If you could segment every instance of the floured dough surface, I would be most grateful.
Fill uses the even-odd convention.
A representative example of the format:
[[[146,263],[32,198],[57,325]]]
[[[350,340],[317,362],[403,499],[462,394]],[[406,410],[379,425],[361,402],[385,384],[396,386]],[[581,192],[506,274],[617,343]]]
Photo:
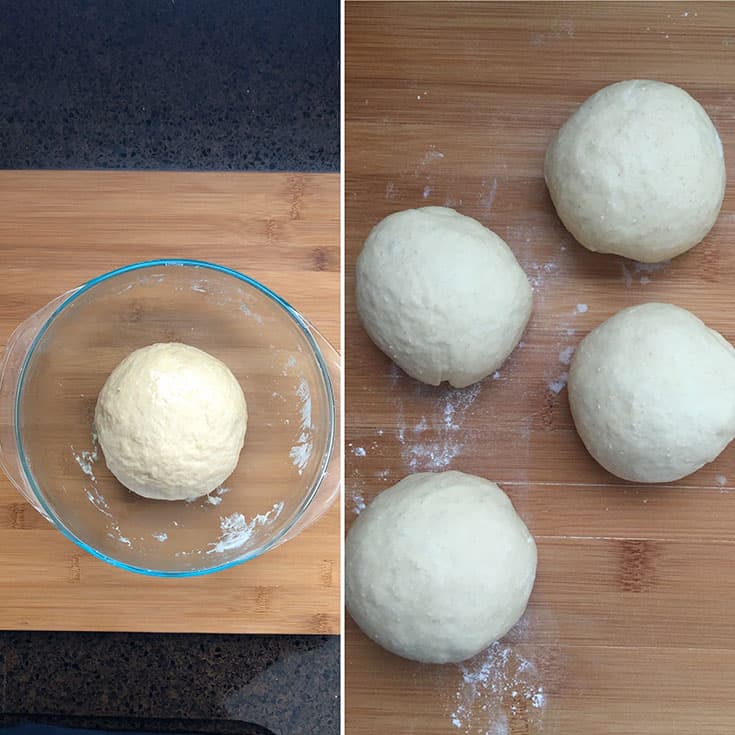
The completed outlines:
[[[647,483],[673,481],[690,474],[717,457],[735,436],[735,350],[720,334],[709,328],[691,312],[671,304],[647,303],[622,310],[604,322],[585,337],[576,351],[570,367],[568,386],[570,405],[576,427],[590,454],[611,473],[628,480]]]
[[[120,482],[135,493],[150,498],[170,500],[191,499],[207,494],[219,486],[235,470],[244,441],[247,421],[247,409],[244,394],[236,378],[225,364],[202,350],[180,343],[158,343],[137,350],[124,359],[112,372],[99,394],[95,414],[95,427],[107,466]]]
[[[447,380],[454,387],[463,387],[479,381],[499,368],[520,340],[532,311],[532,291],[527,278],[507,244],[478,221],[445,207],[426,207],[392,213],[374,227],[367,239],[356,264],[356,299],[358,311],[366,330],[374,343],[412,377],[433,386]]]
[[[502,636],[518,621],[525,609],[534,582],[537,556],[535,542],[504,492],[496,484],[480,477],[454,471],[439,473],[416,473],[383,492],[360,514],[348,533],[345,549],[345,593],[348,610],[363,632],[389,651],[409,659],[434,663],[458,662],[475,655]]]
[[[587,99],[563,125],[547,150],[544,173],[550,194],[560,219],[579,242],[591,251],[616,254],[644,262],[659,262],[681,254],[701,241],[712,227],[719,213],[725,190],[725,166],[721,141],[713,123],[701,105],[684,90],[674,85],[648,80],[628,80],[605,87]]]

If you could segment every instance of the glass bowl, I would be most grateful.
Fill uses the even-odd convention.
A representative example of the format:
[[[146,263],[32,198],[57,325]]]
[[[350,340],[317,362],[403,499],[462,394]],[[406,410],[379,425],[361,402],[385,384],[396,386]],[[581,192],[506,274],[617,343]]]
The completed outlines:
[[[340,493],[338,437],[340,362],[338,354],[307,320],[273,292],[247,276],[218,265],[192,260],[160,260],[130,265],[94,279],[56,299],[20,325],[11,336],[0,369],[0,462],[19,492],[61,532],[91,554],[123,569],[158,576],[191,576],[220,570],[253,558],[292,537],[318,518]],[[108,470],[94,434],[93,418],[98,393],[113,368],[133,350],[157,342],[183,342],[209,352],[227,364],[245,391],[249,423],[237,470],[214,493],[192,502],[149,500],[126,490]]]

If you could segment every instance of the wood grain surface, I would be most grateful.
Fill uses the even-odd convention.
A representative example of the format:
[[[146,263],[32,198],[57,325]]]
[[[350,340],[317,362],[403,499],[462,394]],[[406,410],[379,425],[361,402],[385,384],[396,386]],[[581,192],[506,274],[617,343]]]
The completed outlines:
[[[131,262],[168,257],[204,259],[240,270],[269,286],[310,319],[335,346],[339,344],[340,321],[339,226],[339,175],[110,172],[0,172],[0,341],[3,345],[16,325],[55,296],[95,276]],[[340,614],[340,510],[335,506],[319,522],[291,541],[257,559],[224,572],[195,579],[154,579],[118,570],[90,556],[60,534],[25,502],[2,474],[0,490],[0,629],[31,629],[262,633],[339,633]]]
[[[346,3],[346,280],[347,522],[382,489],[414,470],[453,468],[486,476],[502,484],[539,542],[538,578],[526,615],[504,640],[464,666],[422,666],[389,655],[364,637],[348,617],[346,625],[346,711],[348,735],[377,733],[586,734],[732,733],[735,729],[735,643],[731,609],[735,601],[735,451],[729,447],[715,463],[669,486],[638,486],[612,478],[589,457],[573,429],[564,384],[570,353],[588,331],[617,310],[641,302],[664,299],[693,310],[710,325],[735,341],[735,250],[735,5],[712,3]],[[671,263],[653,267],[588,252],[573,241],[556,217],[541,176],[545,148],[560,125],[587,96],[608,83],[637,76],[678,83],[703,103],[721,133],[730,174],[727,195],[717,224],[703,243]],[[353,297],[355,257],[371,227],[390,212],[421,205],[449,205],[489,226],[508,242],[535,286],[535,311],[522,343],[495,377],[462,392],[423,386],[405,376],[370,342],[356,318]]]

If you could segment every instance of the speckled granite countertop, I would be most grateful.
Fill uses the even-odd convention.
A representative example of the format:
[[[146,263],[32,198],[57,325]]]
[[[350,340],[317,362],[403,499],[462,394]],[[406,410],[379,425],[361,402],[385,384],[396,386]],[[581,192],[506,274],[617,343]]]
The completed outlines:
[[[339,21],[337,0],[29,0],[0,0],[0,168],[96,168],[339,171]],[[334,735],[339,732],[339,641],[338,637],[99,634],[0,631],[0,713],[226,720],[254,723],[253,733]]]
[[[339,733],[339,638],[335,636],[274,636],[109,634],[32,632],[5,632],[0,635],[0,704],[4,713],[67,714],[132,718],[231,719],[253,724],[275,735],[329,735]]]
[[[52,0],[0,0],[0,168],[103,168],[339,171],[339,0]]]

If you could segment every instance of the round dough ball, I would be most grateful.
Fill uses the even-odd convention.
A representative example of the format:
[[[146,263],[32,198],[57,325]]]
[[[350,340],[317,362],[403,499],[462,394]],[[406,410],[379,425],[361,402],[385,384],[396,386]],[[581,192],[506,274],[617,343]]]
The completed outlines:
[[[529,282],[510,249],[502,239],[475,220],[444,207],[426,207],[394,213],[382,220],[370,233],[358,258],[356,269],[356,294],[357,308],[366,330],[375,344],[411,376],[428,384],[437,385],[446,380],[456,387],[464,387],[480,380],[499,368],[520,340],[531,313],[532,294]]]
[[[129,489],[144,497],[169,500],[192,499],[207,494],[219,486],[235,470],[244,441],[247,419],[246,399],[239,383],[226,365],[206,352],[181,343],[158,343],[134,351],[117,366],[106,381],[98,397],[95,414],[95,427],[107,466],[114,476]]]
[[[622,310],[588,334],[577,349],[571,364],[568,383],[570,405],[576,428],[590,454],[611,473],[627,480],[644,483],[673,481],[690,474],[718,456],[735,435],[735,349],[720,335],[687,310],[666,303],[647,303]]]
[[[617,254],[643,262],[659,262],[683,253],[701,241],[713,226],[722,204],[725,187],[725,169],[722,145],[716,129],[702,106],[683,90],[673,85],[649,80],[629,80],[605,87],[586,100],[561,128],[547,150],[544,174],[549,191],[561,221],[580,243],[592,251]]]
[[[534,583],[537,557],[535,542],[505,494],[496,484],[479,477],[454,471],[439,473],[416,473],[381,493],[356,520],[347,536],[345,550],[345,596],[348,610],[363,632],[392,653],[417,661],[435,663],[457,662],[473,656],[504,635],[522,616]]]

